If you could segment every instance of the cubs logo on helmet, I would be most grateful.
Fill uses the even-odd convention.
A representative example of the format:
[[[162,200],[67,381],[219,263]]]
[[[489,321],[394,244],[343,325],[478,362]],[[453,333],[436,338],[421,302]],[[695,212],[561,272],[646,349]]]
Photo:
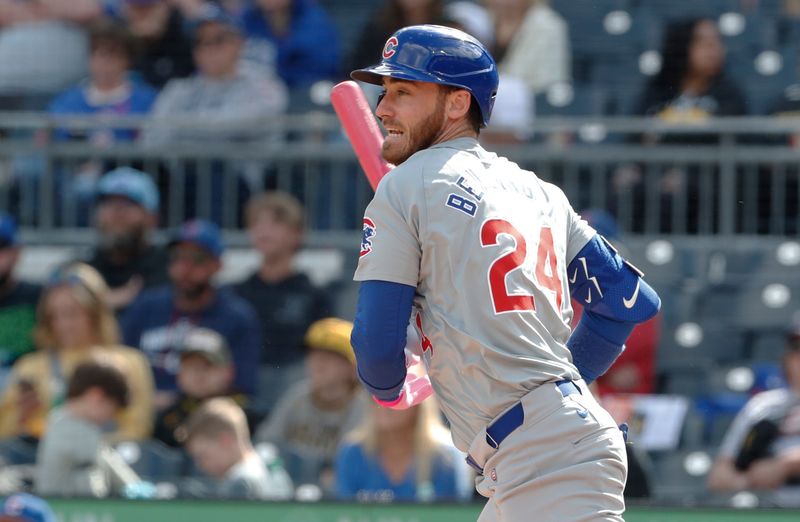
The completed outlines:
[[[394,36],[391,36],[387,41],[383,50],[382,56],[385,59],[391,58],[396,52],[397,48],[399,45],[398,39]]]
[[[360,258],[368,254],[372,251],[372,239],[376,234],[376,227],[373,221],[366,216],[363,220],[363,228],[360,252]]]

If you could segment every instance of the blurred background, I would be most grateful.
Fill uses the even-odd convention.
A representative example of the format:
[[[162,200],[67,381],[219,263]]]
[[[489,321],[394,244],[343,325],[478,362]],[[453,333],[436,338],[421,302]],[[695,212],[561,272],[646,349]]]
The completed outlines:
[[[353,283],[363,212],[372,194],[329,103],[330,88],[351,70],[377,62],[386,38],[405,24],[435,23],[464,29],[486,44],[498,61],[501,80],[492,122],[481,134],[482,143],[563,188],[576,210],[638,267],[663,299],[662,313],[636,329],[622,358],[598,384],[600,398],[618,421],[630,424],[629,520],[727,519],[735,508],[748,520],[797,520],[800,494],[800,1],[775,0],[0,0],[0,465],[0,496],[26,491],[48,498],[62,519],[165,520],[175,517],[295,520],[474,520],[482,504],[433,400],[407,413],[374,409],[357,385],[349,337],[358,287]],[[282,502],[218,504],[216,500],[278,500]],[[379,94],[370,86],[362,86],[373,103]]]

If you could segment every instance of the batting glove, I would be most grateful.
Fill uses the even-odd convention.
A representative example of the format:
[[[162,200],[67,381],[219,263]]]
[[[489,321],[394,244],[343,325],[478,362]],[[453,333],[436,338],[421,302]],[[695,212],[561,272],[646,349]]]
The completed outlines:
[[[403,387],[398,398],[393,401],[384,401],[377,398],[373,397],[376,403],[386,408],[398,410],[404,410],[410,408],[419,404],[433,394],[433,389],[431,385],[429,377],[426,375],[419,376],[408,373]]]

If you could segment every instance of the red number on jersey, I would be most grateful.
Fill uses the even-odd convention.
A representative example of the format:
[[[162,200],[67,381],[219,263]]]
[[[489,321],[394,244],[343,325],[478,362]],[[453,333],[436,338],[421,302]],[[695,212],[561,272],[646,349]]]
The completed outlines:
[[[495,260],[490,267],[488,276],[494,310],[496,314],[514,311],[522,311],[535,310],[534,296],[528,294],[518,295],[509,295],[507,290],[506,281],[507,274],[522,265],[527,255],[527,247],[525,239],[519,231],[508,221],[497,219],[492,219],[485,222],[481,229],[481,243],[483,247],[497,245],[498,235],[503,234],[511,236],[515,242],[515,249],[507,254]]]
[[[497,246],[498,235],[505,234],[511,236],[515,242],[514,250],[494,261],[490,267],[488,275],[493,306],[496,314],[517,311],[535,311],[534,296],[529,294],[509,294],[506,285],[506,276],[512,271],[520,267],[524,262],[527,255],[527,245],[524,237],[512,224],[507,221],[499,219],[493,219],[485,222],[481,229],[481,246]],[[543,227],[540,236],[535,275],[537,282],[546,288],[555,292],[557,305],[561,308],[562,298],[562,286],[557,269],[557,260],[553,244],[553,237],[550,227]],[[549,266],[550,274],[545,273],[545,266]]]
[[[561,309],[562,299],[562,283],[559,277],[557,266],[557,260],[553,243],[553,237],[551,227],[543,227],[541,230],[538,250],[535,276],[538,284],[554,292],[556,296],[557,309]],[[545,268],[549,266],[550,274],[546,274]]]

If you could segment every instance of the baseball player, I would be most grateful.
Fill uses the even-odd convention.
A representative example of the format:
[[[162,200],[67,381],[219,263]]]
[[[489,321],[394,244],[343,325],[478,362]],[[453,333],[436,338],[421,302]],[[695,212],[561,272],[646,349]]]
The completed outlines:
[[[610,416],[593,398],[586,385],[606,371],[621,352],[633,326],[655,315],[661,303],[641,275],[575,213],[562,191],[512,162],[482,148],[476,138],[489,121],[498,84],[496,64],[482,44],[462,31],[422,24],[401,29],[386,41],[380,64],[352,72],[352,78],[384,87],[376,112],[388,134],[382,147],[383,158],[397,166],[381,181],[365,215],[360,257],[355,279],[361,281],[353,338],[360,380],[379,403],[392,408],[408,408],[435,392],[451,427],[454,442],[480,474],[476,481],[478,491],[489,499],[478,521],[621,521],[624,510],[623,491],[627,470],[623,436]],[[416,359],[404,355],[408,318],[416,325],[427,376],[407,369]],[[572,333],[570,296],[584,303],[585,313]]]

